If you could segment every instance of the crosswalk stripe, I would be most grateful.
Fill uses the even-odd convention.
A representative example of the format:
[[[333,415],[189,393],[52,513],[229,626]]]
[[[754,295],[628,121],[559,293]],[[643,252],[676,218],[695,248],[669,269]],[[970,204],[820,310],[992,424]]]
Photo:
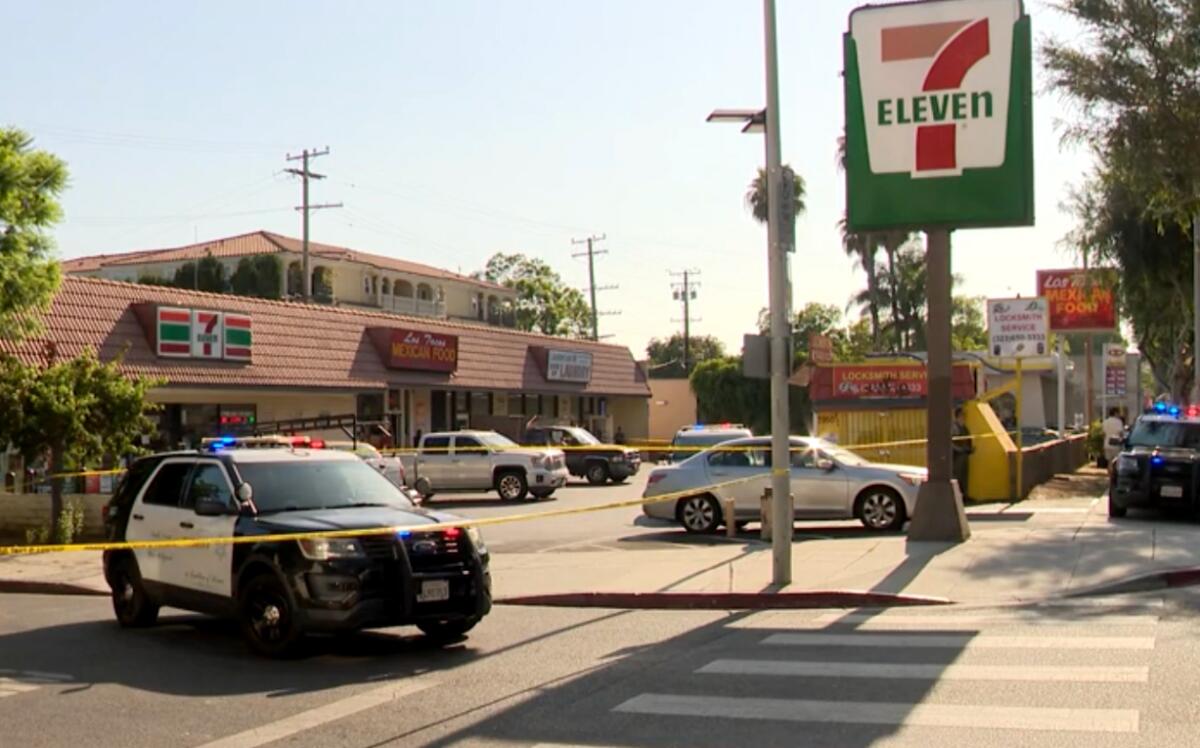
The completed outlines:
[[[613,708],[616,712],[666,716],[708,717],[796,722],[1008,729],[1019,730],[1133,733],[1138,732],[1139,714],[1136,710],[923,704],[874,702],[844,702],[757,698],[715,697],[643,693]]]
[[[726,659],[718,659],[695,671],[702,674],[758,675],[764,676],[866,678],[871,679],[907,679],[941,681],[955,680],[978,681],[1102,683],[1148,683],[1149,668],[1137,666],[1034,666],[1010,665],[914,664]]]
[[[961,628],[965,626],[976,627],[982,624],[1013,624],[1037,626],[1069,626],[1073,625],[1090,626],[1151,626],[1158,623],[1158,615],[1108,615],[1069,617],[1051,617],[1044,613],[1011,613],[1003,615],[973,615],[961,614],[938,616],[917,616],[897,614],[883,614],[877,615],[835,612],[822,615],[810,621],[810,625],[821,626],[838,623],[872,626],[919,626],[935,629]]]
[[[921,648],[945,648],[959,650],[985,649],[1115,650],[1152,650],[1155,646],[1155,637],[1120,637],[1018,636],[959,634],[941,635],[870,633],[831,634],[807,633],[778,633],[766,637],[760,644],[776,646],[818,646]]]

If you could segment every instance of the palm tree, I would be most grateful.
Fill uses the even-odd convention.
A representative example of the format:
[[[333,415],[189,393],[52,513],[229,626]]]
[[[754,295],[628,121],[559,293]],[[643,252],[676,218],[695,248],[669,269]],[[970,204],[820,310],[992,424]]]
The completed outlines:
[[[854,258],[867,276],[867,291],[855,301],[866,308],[870,317],[873,348],[878,350],[880,341],[880,298],[879,277],[876,262],[876,256],[879,244],[877,235],[869,233],[857,233],[848,231],[845,216],[839,222],[843,248],[847,255]]]
[[[768,223],[768,198],[766,172],[764,168],[759,168],[755,178],[748,187],[745,197],[746,204],[757,221],[764,224]],[[782,168],[784,173],[784,182],[792,184],[792,193],[791,214],[794,221],[805,212],[806,208],[804,200],[806,194],[804,178],[796,174],[790,166],[784,164]]]
[[[883,233],[881,242],[887,259],[887,275],[891,288],[895,289],[898,283],[896,262],[898,251],[911,239],[911,235],[908,231],[892,230]],[[893,343],[896,350],[903,350],[902,334],[899,326],[893,325]],[[900,316],[899,307],[899,301],[893,293],[890,300],[893,320],[899,320]]]

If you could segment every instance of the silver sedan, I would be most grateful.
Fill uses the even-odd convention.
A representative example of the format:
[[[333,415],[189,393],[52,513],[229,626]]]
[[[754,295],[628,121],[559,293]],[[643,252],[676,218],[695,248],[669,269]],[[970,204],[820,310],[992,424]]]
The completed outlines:
[[[857,519],[872,530],[898,530],[914,510],[918,488],[927,476],[926,468],[872,463],[828,441],[806,437],[791,437],[791,482],[795,519]],[[643,504],[643,513],[652,518],[676,520],[691,533],[711,533],[724,523],[722,500],[732,498],[734,502],[734,522],[739,524],[760,520],[761,495],[770,484],[771,461],[770,438],[758,437],[728,441],[698,453],[678,464],[658,467],[650,473],[643,499],[682,492],[680,499]]]

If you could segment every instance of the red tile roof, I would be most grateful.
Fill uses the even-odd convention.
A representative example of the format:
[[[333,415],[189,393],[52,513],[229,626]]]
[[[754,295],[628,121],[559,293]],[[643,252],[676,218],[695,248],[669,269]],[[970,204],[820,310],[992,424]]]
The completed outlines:
[[[173,248],[142,250],[124,253],[89,256],[63,261],[63,270],[67,273],[90,272],[106,267],[157,262],[173,262],[198,260],[209,254],[217,258],[249,256],[281,252],[302,253],[302,240],[265,231],[256,232]],[[332,260],[342,260],[371,266],[380,269],[438,279],[465,282],[499,290],[510,290],[502,286],[430,266],[390,257],[310,241],[309,247],[311,257]]]
[[[17,344],[0,340],[0,351],[14,353],[26,361],[42,361],[46,342],[53,342],[60,357],[73,357],[89,347],[99,351],[102,360],[110,360],[125,351],[123,368],[127,373],[164,378],[170,386],[369,389],[424,385],[449,388],[568,394],[649,396],[649,387],[628,348],[595,342],[564,339],[494,327],[309,304],[267,300],[66,275],[49,312],[44,317],[45,331],[40,337]],[[132,307],[136,304],[158,304],[250,314],[253,326],[253,362],[248,364],[157,358]],[[366,331],[370,327],[401,327],[459,336],[458,369],[453,375],[386,369]],[[592,353],[593,363],[591,382],[585,385],[545,381],[533,357],[531,346]]]

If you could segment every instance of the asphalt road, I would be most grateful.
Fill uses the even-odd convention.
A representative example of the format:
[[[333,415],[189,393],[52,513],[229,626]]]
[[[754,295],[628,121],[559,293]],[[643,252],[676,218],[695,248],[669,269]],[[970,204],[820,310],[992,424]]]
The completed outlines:
[[[1200,651],[1200,594],[1180,592],[1063,607],[865,611],[801,611],[747,614],[499,608],[462,644],[438,649],[405,628],[316,642],[307,658],[282,663],[250,657],[232,626],[198,616],[167,613],[161,626],[139,631],[119,630],[104,599],[5,596],[0,614],[0,744],[16,746],[162,746],[242,748],[260,745],[335,746],[776,746],[1187,746],[1200,744]]]
[[[643,519],[640,507],[603,510],[555,518],[539,519],[533,515],[549,511],[579,509],[640,498],[652,466],[646,465],[626,483],[592,486],[577,477],[547,500],[501,501],[495,493],[437,494],[427,507],[471,518],[504,517],[518,515],[528,516],[530,520],[485,527],[483,531],[490,549],[496,552],[516,553],[591,547],[613,547],[613,543],[677,539],[683,533],[675,525]]]

